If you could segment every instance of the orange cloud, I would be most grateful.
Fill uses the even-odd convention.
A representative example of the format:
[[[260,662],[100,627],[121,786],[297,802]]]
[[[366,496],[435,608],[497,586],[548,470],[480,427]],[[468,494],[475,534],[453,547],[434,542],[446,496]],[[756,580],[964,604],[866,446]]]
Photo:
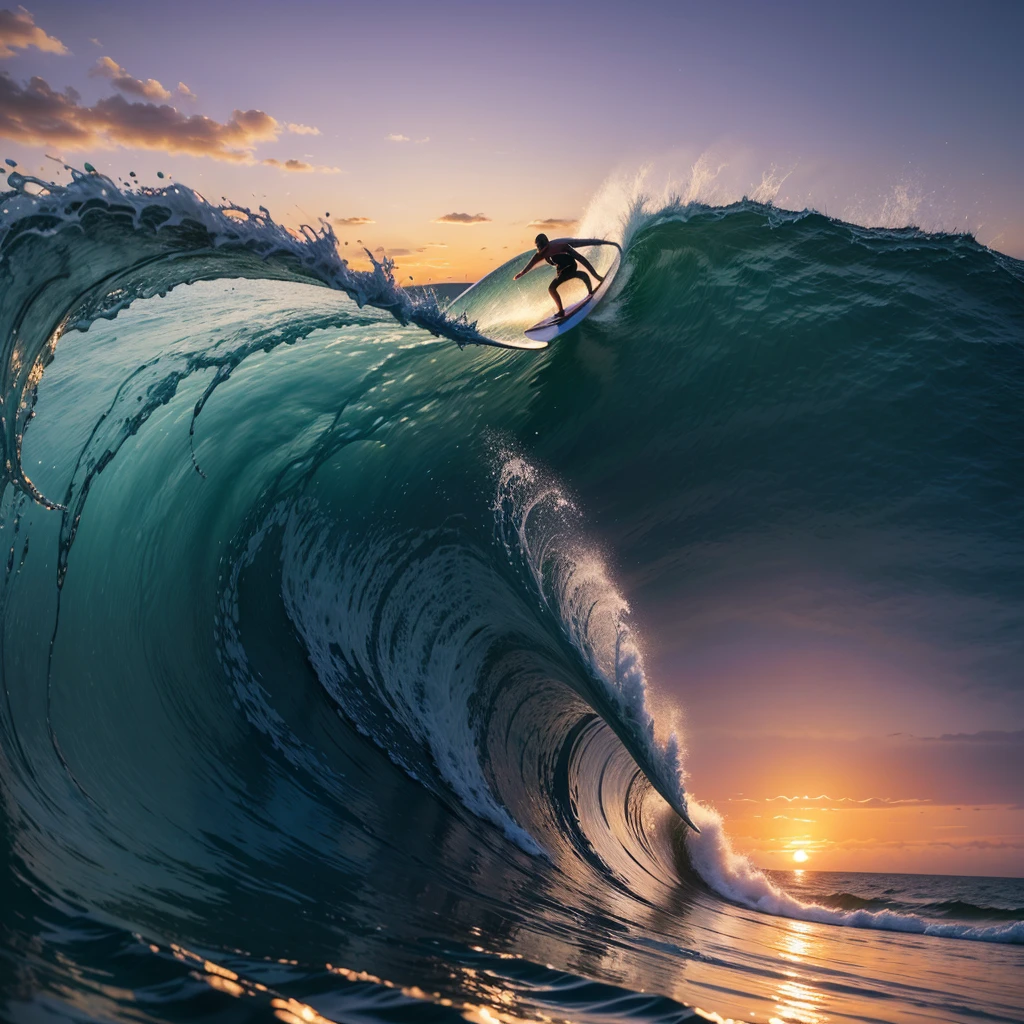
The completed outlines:
[[[277,139],[281,126],[271,115],[259,110],[235,110],[231,118],[223,123],[202,115],[186,115],[171,105],[148,102],[130,102],[120,95],[102,98],[93,106],[82,106],[79,94],[70,87],[61,92],[55,90],[41,77],[33,77],[26,85],[18,83],[4,73],[0,77],[0,135],[28,145],[55,145],[70,150],[124,147],[208,157],[218,160],[247,164],[255,162],[252,151],[259,143]]]
[[[386,249],[383,247],[378,247],[374,252],[385,252],[389,257],[394,258],[402,257],[419,254],[425,251],[424,247],[412,249],[413,248],[392,248]]]
[[[272,158],[268,158],[261,161],[262,164],[274,167],[283,170],[292,172],[309,173],[313,172],[331,174],[340,173],[340,168],[321,165],[312,165],[307,162],[293,158],[282,161]]]
[[[165,101],[171,99],[171,93],[156,79],[141,80],[130,75],[125,69],[108,56],[99,59],[89,73],[93,77],[102,77],[110,79],[115,88],[127,94],[153,100]]]
[[[16,13],[6,9],[0,11],[0,58],[13,57],[16,49],[36,48],[41,51],[58,54],[67,54],[68,50],[60,40],[51,36],[35,25],[33,15],[21,7]]]
[[[307,135],[318,136],[322,134],[318,128],[299,123],[287,123],[287,130],[291,133],[301,135]]]
[[[790,804],[798,803],[804,806],[813,805],[822,809],[828,809],[826,805],[839,804],[844,805],[844,809],[891,807],[926,804],[932,803],[930,799],[910,798],[895,799],[880,797],[867,797],[862,799],[847,797],[832,798],[826,794],[816,796],[789,796],[781,795],[765,798],[764,802],[783,801]],[[742,802],[754,802],[747,798]]]
[[[527,226],[533,228],[570,228],[575,227],[578,222],[576,219],[564,218],[549,218],[534,220],[528,223]]]
[[[490,218],[481,213],[473,215],[463,213],[454,212],[441,216],[432,223],[445,224],[470,225],[480,223],[490,222]]]
[[[347,218],[337,219],[332,222],[336,225],[347,226],[356,226],[376,223],[372,218],[355,216]]]

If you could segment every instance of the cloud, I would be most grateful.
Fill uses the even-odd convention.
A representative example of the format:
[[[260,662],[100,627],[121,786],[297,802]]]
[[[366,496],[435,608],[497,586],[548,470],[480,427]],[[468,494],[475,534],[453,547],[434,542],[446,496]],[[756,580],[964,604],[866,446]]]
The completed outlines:
[[[900,839],[882,840],[877,838],[859,839],[850,838],[836,841],[824,839],[811,842],[799,842],[799,846],[813,853],[860,852],[870,853],[881,850],[903,850],[916,852],[941,851],[965,852],[971,851],[1006,852],[1024,849],[1024,841],[1014,838],[1006,838],[995,836],[984,836],[975,838],[954,838]],[[753,843],[750,848],[754,852],[771,855],[790,855],[795,837],[779,840],[771,839]],[[778,843],[786,844],[781,850]]]
[[[184,98],[193,101],[197,99],[196,94],[184,83],[179,81],[176,92]]]
[[[944,734],[937,737],[923,737],[927,742],[981,743],[1024,743],[1024,730],[1012,731],[990,730],[984,730],[973,733],[966,733]]]
[[[534,220],[528,223],[527,226],[533,228],[573,228],[578,222],[578,220],[569,218],[549,218]]]
[[[397,143],[402,143],[411,141],[407,135],[392,133],[386,136],[386,140]]]
[[[82,106],[79,95],[72,87],[58,93],[42,78],[34,77],[27,83],[19,84],[5,74],[0,74],[0,136],[29,145],[56,145],[69,150],[127,147],[213,158],[217,160],[247,164],[255,163],[252,151],[259,143],[276,139],[281,129],[275,118],[260,110],[235,110],[230,119],[223,123],[202,115],[186,115],[170,105],[147,102],[130,102],[120,95],[102,98],[93,106]]]
[[[816,796],[790,796],[782,795],[764,798],[765,803],[783,801],[789,804],[797,803],[806,808],[812,807],[823,810],[836,809],[853,809],[889,807],[914,806],[933,803],[931,799],[913,798],[886,798],[878,797],[856,798],[847,797],[833,798],[824,794]],[[733,798],[735,802],[760,802],[749,798]]]
[[[825,840],[821,844],[831,849],[845,850],[855,849],[914,849],[943,848],[957,850],[989,850],[999,851],[1024,849],[1024,839],[984,836],[982,837],[909,839],[879,840],[875,838],[867,839],[847,839],[834,842]]]
[[[0,10],[0,58],[12,57],[17,49],[35,48],[41,51],[57,54],[65,54],[69,52],[63,43],[58,39],[49,35],[39,27],[35,25],[33,15],[22,8],[15,12],[7,9]]]
[[[322,133],[318,128],[299,123],[288,123],[286,127],[289,132],[294,134],[318,136]]]
[[[348,226],[358,226],[376,223],[372,218],[356,216],[355,217],[343,218],[332,221],[335,225]]]
[[[393,258],[409,256],[423,253],[426,249],[422,247],[413,249],[407,248],[392,248],[386,250],[388,255]]]
[[[151,100],[168,101],[172,94],[156,79],[143,80],[135,78],[108,56],[103,56],[89,72],[91,77],[102,77],[110,79],[115,88],[129,95],[136,96]]]
[[[322,165],[313,165],[305,161],[296,159],[288,159],[283,161],[273,158],[262,159],[262,164],[290,172],[334,174],[342,172],[340,168]]]
[[[491,218],[479,213],[472,215],[465,213],[461,213],[454,212],[441,216],[432,223],[445,224],[470,225],[481,223],[490,222]]]

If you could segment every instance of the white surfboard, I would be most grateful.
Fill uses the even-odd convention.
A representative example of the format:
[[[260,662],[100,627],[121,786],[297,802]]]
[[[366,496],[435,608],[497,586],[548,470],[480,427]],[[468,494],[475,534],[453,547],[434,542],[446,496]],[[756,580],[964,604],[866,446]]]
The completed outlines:
[[[593,294],[565,308],[563,316],[555,314],[540,321],[524,331],[527,338],[533,341],[547,343],[576,326],[595,310],[607,292],[620,265],[621,253],[617,253],[599,286],[594,290]]]
[[[506,341],[486,338],[471,343],[475,344],[508,349],[537,351],[547,347],[547,342],[529,338]]]

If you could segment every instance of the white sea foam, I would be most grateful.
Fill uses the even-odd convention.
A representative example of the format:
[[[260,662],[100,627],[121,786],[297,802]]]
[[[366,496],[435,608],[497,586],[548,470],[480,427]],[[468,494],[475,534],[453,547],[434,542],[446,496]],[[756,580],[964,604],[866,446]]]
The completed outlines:
[[[921,934],[931,936],[1003,943],[1024,943],[1024,922],[1013,922],[1001,925],[977,926],[958,923],[937,923],[913,914],[902,914],[891,911],[840,910],[802,902],[774,883],[745,856],[734,851],[721,816],[714,810],[691,799],[689,806],[691,814],[701,830],[700,835],[690,834],[687,838],[687,847],[691,863],[702,879],[716,892],[735,903],[773,915],[830,925]]]

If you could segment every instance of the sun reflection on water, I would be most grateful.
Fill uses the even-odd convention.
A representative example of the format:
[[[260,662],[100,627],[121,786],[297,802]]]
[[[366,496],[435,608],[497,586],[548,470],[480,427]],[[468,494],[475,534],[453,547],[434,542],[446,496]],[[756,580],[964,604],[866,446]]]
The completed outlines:
[[[823,1024],[831,1018],[824,1011],[828,996],[799,978],[796,972],[786,972],[786,980],[779,984],[774,995],[776,1016],[770,1018],[769,1024]],[[806,922],[788,921],[777,948],[781,957],[795,964],[800,964],[816,959],[817,934],[813,925]]]

